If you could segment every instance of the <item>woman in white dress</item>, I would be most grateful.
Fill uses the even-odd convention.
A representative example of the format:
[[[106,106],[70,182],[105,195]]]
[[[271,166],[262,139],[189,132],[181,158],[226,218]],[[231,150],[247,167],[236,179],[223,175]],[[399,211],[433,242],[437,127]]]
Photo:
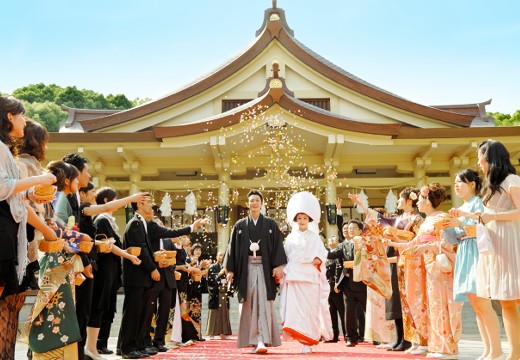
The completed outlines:
[[[510,348],[509,360],[520,360],[520,315],[517,303],[520,297],[520,177],[516,175],[516,171],[510,160],[509,152],[502,143],[492,140],[488,140],[481,143],[478,150],[478,163],[484,173],[486,181],[482,192],[484,208],[484,212],[473,215],[487,226],[494,249],[493,255],[480,255],[477,270],[477,296],[499,300],[502,306],[504,325]]]
[[[287,207],[287,218],[291,220],[292,232],[288,236],[284,244],[284,249],[287,256],[287,263],[284,269],[284,276],[281,283],[280,302],[280,311],[284,335],[296,339],[303,345],[302,353],[312,353],[310,346],[318,344],[322,337],[326,340],[333,339],[332,326],[328,304],[329,286],[326,276],[326,266],[327,252],[319,236],[317,224],[320,218],[321,210],[319,203],[315,196],[308,192],[301,192],[292,196]]]

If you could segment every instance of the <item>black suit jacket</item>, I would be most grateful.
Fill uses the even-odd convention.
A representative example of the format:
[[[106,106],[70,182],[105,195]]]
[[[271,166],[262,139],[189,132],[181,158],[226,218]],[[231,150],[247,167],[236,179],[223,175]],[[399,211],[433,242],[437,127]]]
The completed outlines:
[[[338,288],[346,292],[351,291],[366,291],[366,286],[363,282],[359,282],[353,281],[353,268],[343,268],[338,280],[337,279]],[[340,243],[337,248],[332,251],[329,251],[327,258],[330,259],[338,259],[343,267],[343,261],[350,260],[354,260],[354,246],[353,242],[349,241],[345,241]]]
[[[191,227],[187,226],[179,229],[171,229],[161,226],[154,221],[147,222],[148,236],[149,237],[152,249],[152,258],[154,252],[160,250],[160,239],[163,239],[164,250],[173,250],[180,251],[174,247],[174,246],[170,239],[173,238],[184,235],[189,235],[191,232]],[[162,277],[164,276],[168,288],[172,289],[176,288],[176,281],[174,276],[175,266],[170,266],[166,268],[159,268],[158,264],[155,263]]]
[[[151,272],[157,268],[155,263],[153,260],[153,252],[145,226],[138,214],[135,214],[133,218],[127,224],[123,240],[123,249],[126,249],[130,247],[137,247],[141,248],[141,253],[139,256],[142,262],[140,265],[134,265],[129,259],[123,259],[123,286],[127,287],[131,286],[144,287],[150,287],[153,285],[153,281],[151,277]]]
[[[171,266],[164,268],[158,267],[161,276],[161,280],[165,279],[166,286],[171,289],[177,288],[175,277],[174,278],[175,265]],[[163,246],[164,250],[173,250],[178,251],[173,245],[173,244],[169,238],[165,238],[163,241]],[[160,249],[160,240],[152,241],[152,249],[154,253]]]

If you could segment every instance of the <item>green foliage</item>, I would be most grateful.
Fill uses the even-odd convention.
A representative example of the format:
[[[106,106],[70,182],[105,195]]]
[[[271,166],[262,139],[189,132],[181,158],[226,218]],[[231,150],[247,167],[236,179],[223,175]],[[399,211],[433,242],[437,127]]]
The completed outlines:
[[[40,83],[19,88],[13,91],[13,96],[19,99],[32,103],[42,103],[48,101],[56,103],[58,105],[65,105],[69,107],[85,109],[114,109],[123,110],[131,108],[136,104],[140,104],[143,100],[138,98],[131,102],[124,94],[109,95],[105,97],[104,95],[91,90],[83,89],[79,89],[75,86],[70,86],[63,88],[55,84],[47,85]]]
[[[40,123],[46,127],[48,131],[53,132],[58,132],[60,125],[66,121],[68,114],[62,110],[60,106],[50,101],[30,103],[26,101],[22,101],[26,111],[25,115],[29,118],[36,121]]]
[[[520,110],[517,110],[513,115],[496,112],[492,113],[488,113],[488,115],[492,116],[495,120],[496,127],[497,126],[520,126]]]
[[[79,89],[75,86],[61,87],[55,84],[46,85],[42,83],[25,86],[13,91],[12,96],[22,101],[26,109],[26,115],[30,118],[41,123],[46,126],[49,131],[58,131],[61,124],[67,120],[67,113],[61,109],[61,104],[73,108],[88,109],[102,109],[125,110],[142,104],[149,101],[149,98],[142,99],[138,98],[131,101],[123,94],[110,95],[105,96],[92,90],[83,89]]]

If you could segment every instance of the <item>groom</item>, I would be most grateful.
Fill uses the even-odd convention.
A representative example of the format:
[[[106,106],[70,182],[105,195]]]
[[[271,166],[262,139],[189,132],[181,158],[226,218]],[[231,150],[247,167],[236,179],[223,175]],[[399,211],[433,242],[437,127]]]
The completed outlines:
[[[280,333],[276,318],[274,303],[276,295],[276,288],[275,279],[280,280],[283,276],[283,267],[287,262],[286,256],[283,246],[283,236],[276,222],[272,219],[261,214],[263,195],[258,190],[251,190],[247,196],[248,200],[249,216],[240,220],[235,224],[223,263],[228,283],[232,283],[238,291],[238,299],[241,305],[238,341],[238,347],[256,346],[252,352],[261,354],[267,352],[266,345],[275,346],[281,346]]]

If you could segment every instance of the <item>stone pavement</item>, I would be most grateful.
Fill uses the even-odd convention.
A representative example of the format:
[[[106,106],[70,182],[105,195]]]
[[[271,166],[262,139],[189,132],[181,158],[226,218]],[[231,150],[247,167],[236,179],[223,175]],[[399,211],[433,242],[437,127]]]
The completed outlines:
[[[469,303],[464,305],[462,316],[463,322],[462,340],[459,343],[459,355],[458,359],[463,360],[476,359],[482,352],[483,347],[478,332],[475,319],[475,315]],[[209,355],[214,352],[215,345],[220,344],[216,347],[229,348],[229,358],[231,358],[233,353],[237,356],[237,352],[234,340],[209,340],[209,342],[198,343],[189,353],[177,350],[173,350],[160,356],[160,359],[201,359],[216,358]],[[322,349],[326,352],[334,351],[327,356],[330,359],[337,357],[341,357],[371,359],[389,359],[396,358],[395,355],[391,357],[387,352],[381,351],[363,355],[357,354],[353,349],[359,348],[345,348],[343,341],[336,344],[320,344],[317,348]],[[112,329],[109,348],[115,350],[116,344],[121,318],[121,311],[123,299],[123,294],[118,295],[118,311]],[[231,322],[233,334],[236,334],[238,329],[238,304],[236,298],[233,298],[231,302]],[[27,345],[19,342],[18,341],[15,359],[26,359]],[[203,297],[202,328],[205,329],[207,314],[207,295],[204,293]],[[25,319],[30,308],[30,304],[32,300],[28,298],[27,303],[20,315],[21,320]],[[502,342],[504,351],[507,352],[508,346],[502,327]],[[120,356],[110,355],[103,355],[107,360],[120,359]],[[305,358],[318,358],[318,352],[314,355],[306,355]],[[414,357],[408,356],[402,356],[403,359],[414,359]],[[418,356],[417,359],[427,359],[423,356]],[[281,355],[285,359],[289,354]],[[243,357],[239,351],[239,357]],[[326,346],[333,345],[333,348]],[[156,356],[149,359],[158,358]],[[275,355],[273,352],[270,357]],[[201,350],[193,352],[198,349]]]

